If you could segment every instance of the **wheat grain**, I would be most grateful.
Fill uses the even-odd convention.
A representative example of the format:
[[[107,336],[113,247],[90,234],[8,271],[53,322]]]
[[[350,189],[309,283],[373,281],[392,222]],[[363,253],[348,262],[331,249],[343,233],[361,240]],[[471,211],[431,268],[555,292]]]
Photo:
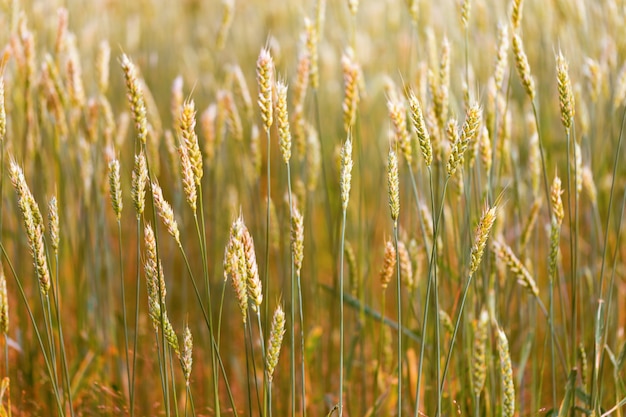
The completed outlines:
[[[258,100],[258,104],[260,108],[265,130],[268,133],[273,122],[273,104],[272,100],[273,78],[274,64],[268,48],[263,48],[260,53],[257,62],[257,79],[259,91]]]
[[[502,417],[513,417],[515,410],[515,393],[510,355],[508,341],[504,331],[498,329],[498,336],[497,347],[500,363],[500,375],[502,390]]]
[[[274,313],[270,332],[269,343],[266,362],[268,378],[270,383],[272,382],[275,369],[277,365],[280,353],[281,346],[285,331],[285,315],[282,307],[278,305]]]

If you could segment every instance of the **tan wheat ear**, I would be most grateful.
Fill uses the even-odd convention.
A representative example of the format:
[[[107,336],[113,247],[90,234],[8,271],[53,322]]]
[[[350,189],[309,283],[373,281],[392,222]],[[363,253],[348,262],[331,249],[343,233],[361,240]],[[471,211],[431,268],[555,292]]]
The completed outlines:
[[[321,29],[323,18],[323,11],[324,7],[319,7],[319,12],[316,17],[316,22],[311,21],[309,18],[305,18],[304,23],[306,34],[306,49],[307,49],[310,61],[309,80],[312,88],[316,91],[319,87],[319,73],[318,52],[319,34],[321,33]],[[325,3],[325,0],[319,0],[324,3]]]
[[[294,203],[292,215],[291,234],[291,242],[294,259],[295,274],[300,277],[304,256],[304,217]]]
[[[513,50],[515,58],[517,71],[525,90],[531,101],[534,101],[536,93],[534,80],[531,74],[530,67],[526,53],[525,53],[521,37],[519,34],[515,33],[512,40]]]
[[[2,268],[0,264],[0,333],[4,334],[5,336],[8,335],[10,322],[9,315],[8,296],[6,284],[6,277]]]
[[[501,91],[507,67],[509,44],[509,40],[508,27],[506,23],[500,22],[498,25],[498,34],[496,60],[494,74],[494,79],[497,91]]]
[[[556,56],[557,80],[559,95],[559,99],[561,114],[561,119],[566,131],[569,131],[573,122],[575,107],[573,90],[568,70],[568,65],[560,50]]]
[[[276,104],[276,115],[279,138],[279,143],[283,160],[287,164],[289,163],[291,156],[291,150],[292,140],[289,121],[287,105],[287,99],[288,85],[282,80],[278,80],[276,84],[277,101]]]
[[[385,244],[385,251],[384,255],[383,266],[380,272],[381,285],[384,291],[390,282],[396,265],[396,253],[394,245],[392,241],[388,239]]]
[[[394,137],[398,147],[401,150],[402,154],[408,163],[411,164],[412,160],[412,150],[410,138],[407,127],[406,120],[406,111],[404,103],[398,98],[391,97],[387,102],[388,112],[389,110],[389,116],[392,122],[394,130]]]
[[[502,417],[513,417],[515,412],[515,393],[511,361],[508,341],[504,331],[499,329],[498,332],[497,348],[500,362],[500,377],[502,389]]]
[[[56,196],[54,196],[49,200],[48,207],[48,224],[50,239],[51,246],[55,255],[58,254],[59,247],[60,241],[60,231],[58,209],[58,205]]]
[[[340,184],[341,192],[342,208],[344,211],[348,209],[347,208],[349,200],[351,184],[351,173],[353,165],[352,152],[352,141],[350,137],[348,137],[341,149],[341,173]]]
[[[472,386],[475,397],[479,398],[485,384],[487,371],[487,362],[486,351],[488,334],[489,316],[487,311],[484,307],[481,311],[479,318],[474,327],[474,338],[472,354]]]
[[[497,211],[497,206],[494,206],[485,210],[475,231],[475,240],[471,250],[470,272],[470,276],[474,274],[478,270],[490,231],[496,219]]]
[[[411,118],[414,129],[417,134],[419,146],[426,165],[428,167],[430,167],[433,160],[431,139],[426,125],[421,107],[417,97],[412,90],[409,94],[409,106],[411,110]]]
[[[397,227],[400,207],[399,185],[398,159],[394,150],[390,146],[388,157],[388,165],[387,169],[388,177],[388,194],[391,217],[394,223],[394,227]]]
[[[121,64],[127,87],[127,98],[129,102],[133,119],[137,133],[137,139],[139,139],[141,143],[145,144],[148,135],[147,116],[143,91],[137,75],[137,71],[134,65],[125,53],[121,58]]]
[[[184,376],[186,385],[189,386],[190,382],[190,377],[192,369],[193,360],[192,356],[193,348],[193,338],[189,327],[186,323],[183,332],[183,348],[180,355],[181,366],[183,371],[183,376]]]
[[[275,310],[272,321],[270,332],[268,349],[266,361],[268,378],[270,383],[272,382],[276,366],[277,366],[283,339],[285,332],[285,315],[282,308],[279,304]]]
[[[359,74],[359,68],[354,59],[354,51],[349,47],[342,56],[341,61],[343,73],[344,87],[344,98],[342,106],[343,113],[344,129],[348,133],[356,121],[357,108],[360,101],[358,84]]]
[[[152,192],[156,209],[164,224],[168,232],[179,246],[181,245],[179,228],[176,220],[175,219],[173,210],[170,204],[164,199],[161,187],[156,182],[152,182]]]
[[[109,181],[110,193],[113,209],[118,221],[121,219],[121,214],[123,206],[122,197],[121,185],[120,170],[120,164],[118,159],[113,159],[115,160],[110,161],[108,166],[109,170]]]
[[[274,80],[273,79],[274,64],[268,48],[263,48],[260,53],[257,62],[257,79],[259,91],[258,101],[265,130],[268,133],[273,122],[273,108],[272,93]]]

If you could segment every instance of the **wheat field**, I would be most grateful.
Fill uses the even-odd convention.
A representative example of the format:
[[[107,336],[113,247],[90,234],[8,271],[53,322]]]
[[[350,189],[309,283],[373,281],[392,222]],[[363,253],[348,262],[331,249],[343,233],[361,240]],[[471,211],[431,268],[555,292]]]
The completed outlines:
[[[622,0],[282,0],[153,0],[119,1],[5,0],[0,3],[0,336],[0,416],[432,416],[622,416],[626,409],[626,245],[621,234],[626,203],[626,173],[622,145],[626,115],[626,6]]]

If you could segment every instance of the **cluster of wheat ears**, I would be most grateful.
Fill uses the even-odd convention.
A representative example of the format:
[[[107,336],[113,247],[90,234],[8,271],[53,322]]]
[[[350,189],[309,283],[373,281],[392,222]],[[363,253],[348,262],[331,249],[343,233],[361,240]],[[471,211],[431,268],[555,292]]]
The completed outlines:
[[[622,225],[626,203],[626,169],[621,159],[626,103],[626,5],[617,0],[522,0],[248,1],[99,1],[91,2],[3,1],[0,16],[6,46],[0,60],[0,329],[4,351],[0,388],[0,415],[41,415],[430,416],[620,416],[626,409],[626,287]]]

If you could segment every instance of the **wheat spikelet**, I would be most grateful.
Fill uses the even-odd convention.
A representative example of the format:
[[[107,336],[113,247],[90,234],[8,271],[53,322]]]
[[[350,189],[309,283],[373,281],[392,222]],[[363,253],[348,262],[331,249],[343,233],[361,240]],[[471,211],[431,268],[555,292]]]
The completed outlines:
[[[479,138],[480,142],[480,146],[479,148],[481,161],[486,174],[489,175],[491,169],[492,161],[492,151],[491,142],[488,129],[485,127],[483,127]]]
[[[156,182],[152,182],[152,192],[155,206],[168,232],[179,246],[181,245],[179,228],[174,216],[174,214],[171,205],[164,199],[161,187]]]
[[[557,174],[555,176],[551,188],[550,199],[551,197],[552,210],[553,216],[560,225],[564,218],[564,212],[563,203],[561,197],[562,192],[561,181]]]
[[[349,199],[351,184],[351,173],[353,165],[352,152],[352,141],[350,137],[348,137],[343,146],[341,150],[341,173],[340,184],[341,192],[342,208],[344,212],[347,210]]]
[[[190,330],[188,325],[186,324],[183,331],[183,348],[180,355],[181,366],[183,371],[183,376],[184,376],[186,385],[189,386],[190,381],[190,377],[192,369],[193,360],[192,356],[193,348],[193,338]]]
[[[185,193],[186,199],[194,214],[196,213],[197,203],[197,194],[195,177],[192,164],[188,152],[187,148],[184,142],[181,142],[181,144],[178,148],[178,152],[180,159],[182,175],[183,189]]]
[[[222,0],[223,8],[223,12],[222,17],[218,31],[216,41],[216,47],[218,51],[222,50],[225,46],[226,40],[228,36],[234,18],[235,4],[235,0]]]
[[[568,71],[568,65],[560,50],[556,58],[557,74],[557,80],[559,95],[559,99],[561,114],[561,119],[566,131],[569,131],[573,122],[575,105],[573,92],[571,82]]]
[[[8,296],[6,284],[6,278],[3,270],[0,265],[0,333],[4,334],[5,336],[8,335],[10,322],[9,315]]]
[[[452,145],[446,166],[447,173],[450,178],[456,171],[461,161],[462,153],[466,149],[462,149],[462,145],[460,141],[460,136],[458,130],[458,124],[455,118],[449,120],[446,126],[446,133],[448,137],[451,147]]]
[[[241,236],[240,236],[245,262],[248,292],[248,298],[251,302],[250,306],[255,313],[260,314],[260,309],[263,299],[262,284],[259,275],[253,239],[242,218],[240,215],[239,221],[241,225]]]
[[[513,50],[515,58],[517,71],[525,90],[531,101],[533,101],[536,93],[534,81],[531,74],[527,56],[524,50],[522,40],[519,34],[515,33],[512,40]]]
[[[272,58],[268,49],[264,48],[260,53],[257,62],[257,79],[259,91],[258,100],[258,104],[260,108],[265,130],[268,133],[273,122],[273,106],[272,99],[273,77],[274,66]]]
[[[287,106],[287,92],[288,88],[283,80],[279,80],[276,84],[277,99],[276,106],[276,112],[277,124],[279,135],[279,143],[283,160],[288,165],[291,157],[291,136],[290,129]]]
[[[496,90],[501,90],[507,67],[509,44],[508,24],[501,22],[498,25],[498,34],[497,41],[496,60],[494,74],[494,78]]]
[[[390,146],[388,157],[387,175],[388,179],[388,195],[391,217],[394,223],[394,227],[397,227],[397,225],[400,207],[399,188],[398,160],[395,151]]]
[[[519,29],[523,14],[523,4],[524,0],[512,0],[511,7],[511,24],[514,30],[518,30]]]
[[[450,82],[450,43],[445,35],[442,41],[439,70],[437,81],[433,73],[429,78],[432,80],[430,82],[433,93],[433,101],[435,113],[440,127],[443,127],[447,119],[448,113],[449,86]]]
[[[480,264],[489,234],[497,215],[497,206],[494,206],[485,210],[476,229],[474,243],[471,250],[470,275],[471,276],[477,271]]]
[[[381,285],[384,291],[390,282],[396,265],[396,253],[395,248],[392,241],[390,239],[385,242],[385,251],[382,270],[381,268],[380,275]]]
[[[461,0],[460,3],[460,13],[461,21],[465,30],[467,30],[469,21],[471,8],[471,4],[470,0]]]
[[[242,319],[245,326],[247,319],[248,297],[248,284],[247,286],[248,269],[246,263],[246,256],[244,246],[242,241],[243,231],[241,218],[237,218],[233,223],[231,227],[229,240],[225,249],[224,268],[225,279],[227,278],[227,274],[231,274],[232,285],[237,297],[242,315]]]
[[[121,185],[120,172],[120,164],[118,159],[114,159],[109,162],[108,166],[109,172],[109,179],[110,195],[114,212],[119,222],[121,218],[121,214],[123,206],[122,197]]]
[[[344,99],[342,104],[344,127],[345,131],[348,133],[356,121],[357,108],[360,101],[358,84],[359,76],[359,68],[354,59],[354,51],[349,47],[342,56],[341,61],[343,73],[344,87]]]
[[[530,292],[534,296],[539,300],[539,290],[535,282],[527,268],[522,263],[513,253],[510,247],[503,243],[499,242],[493,242],[493,251],[507,266],[515,276],[519,284]]]
[[[474,327],[474,336],[471,367],[472,385],[473,391],[476,398],[479,398],[485,384],[487,371],[486,352],[488,333],[489,315],[486,309],[484,307],[481,311],[479,318]]]
[[[300,276],[304,255],[304,221],[303,216],[296,206],[295,203],[292,210],[291,233],[291,242],[294,261],[295,275]]]
[[[398,99],[390,98],[387,102],[388,112],[394,128],[394,138],[404,157],[410,165],[412,161],[412,151],[410,138],[406,124],[406,110],[403,102]]]
[[[148,178],[147,163],[143,152],[141,152],[137,155],[135,155],[135,162],[132,174],[132,180],[131,195],[135,208],[138,219],[143,214],[145,206],[145,201],[146,185]]]
[[[196,123],[195,116],[196,114],[194,100],[188,100],[183,103],[178,122],[178,127],[179,131],[188,153],[195,179],[196,185],[199,186],[203,175],[203,161],[202,154],[200,150],[198,138],[195,132],[195,127]]]
[[[47,267],[46,254],[44,245],[43,232],[44,226],[39,209],[29,189],[22,171],[15,161],[11,158],[10,167],[10,178],[18,196],[18,205],[22,213],[30,250],[33,257],[34,265],[39,281],[41,294],[47,296],[50,286],[50,278],[49,271]]]
[[[127,87],[127,98],[129,102],[133,119],[137,133],[137,137],[144,145],[146,142],[148,129],[147,126],[147,119],[145,102],[142,87],[137,77],[137,72],[135,66],[125,54],[122,54],[121,63],[125,78]]]
[[[318,8],[319,13],[317,14],[315,23],[308,18],[305,18],[304,23],[306,34],[306,49],[307,49],[310,62],[309,76],[309,80],[312,88],[316,91],[319,87],[318,48],[319,36],[323,19],[323,7]],[[325,4],[325,0],[321,0],[324,4]]]
[[[277,365],[280,353],[281,346],[285,331],[285,315],[282,307],[278,305],[274,313],[270,333],[267,356],[266,362],[267,364],[267,371],[269,382],[272,383],[274,371]]]
[[[159,265],[156,248],[156,242],[153,230],[149,223],[145,225],[144,232],[144,238],[146,250],[146,255],[144,263],[144,267],[146,276],[148,297],[149,316],[151,318],[154,330],[158,331],[160,325],[161,311],[160,302],[161,294],[165,288],[163,286],[160,292],[159,287]]]
[[[498,336],[497,347],[500,363],[500,375],[502,390],[502,417],[513,417],[515,410],[515,393],[510,355],[509,354],[509,347],[507,338],[505,334],[502,330],[498,329]]]
[[[66,37],[68,25],[68,11],[65,7],[61,7],[57,9],[57,28],[55,36],[54,52],[58,55],[65,51],[66,47]]]
[[[411,91],[409,95],[409,106],[411,110],[411,119],[418,138],[418,141],[423,158],[427,167],[430,167],[433,159],[432,152],[432,146],[430,137],[423,115],[419,101],[415,94]]]
[[[50,237],[50,242],[54,255],[58,254],[58,252],[60,241],[59,221],[57,199],[55,195],[49,200],[48,209],[48,225]]]
[[[68,78],[68,86],[67,84],[71,105],[79,109],[83,107],[85,103],[85,95],[82,77],[82,69],[76,44],[76,39],[73,33],[68,33],[66,37],[68,54],[66,65],[66,70]]]
[[[354,17],[357,14],[359,5],[359,0],[348,0],[348,7],[350,12]]]

